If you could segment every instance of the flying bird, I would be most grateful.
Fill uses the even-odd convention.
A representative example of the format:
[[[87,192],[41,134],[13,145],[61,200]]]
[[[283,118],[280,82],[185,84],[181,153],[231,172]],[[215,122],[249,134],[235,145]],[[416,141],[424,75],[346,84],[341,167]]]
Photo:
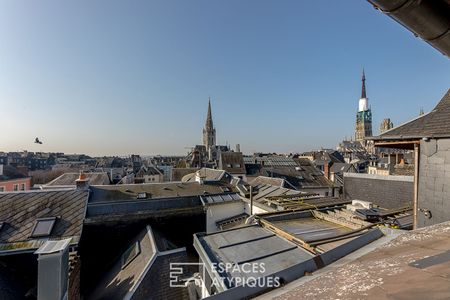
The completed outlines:
[[[42,140],[41,142],[38,137],[36,137],[34,143],[38,144],[42,144]]]

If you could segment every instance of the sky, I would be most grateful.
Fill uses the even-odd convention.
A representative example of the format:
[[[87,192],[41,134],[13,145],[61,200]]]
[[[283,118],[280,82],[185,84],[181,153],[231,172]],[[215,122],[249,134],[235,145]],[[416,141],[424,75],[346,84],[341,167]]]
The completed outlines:
[[[374,135],[378,133],[382,118],[389,118],[397,125],[416,117],[421,108],[429,112],[450,87],[450,60],[387,16],[375,10],[368,2],[359,0],[338,1],[324,0],[217,0],[49,1],[1,0],[0,5],[0,151],[47,151],[96,155],[161,154],[185,154],[191,146],[202,143],[202,130],[206,117],[208,96],[211,100],[218,144],[240,144],[244,153],[263,152],[298,152],[322,148],[334,148],[343,139],[354,135],[355,115],[361,90],[361,71],[365,68],[367,93],[372,110]],[[43,145],[33,144],[35,136],[43,141]]]

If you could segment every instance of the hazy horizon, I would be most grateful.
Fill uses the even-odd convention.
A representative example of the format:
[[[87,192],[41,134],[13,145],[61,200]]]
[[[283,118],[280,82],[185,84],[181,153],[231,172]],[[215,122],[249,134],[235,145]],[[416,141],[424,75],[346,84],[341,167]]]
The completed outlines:
[[[3,112],[0,121],[0,151],[16,151],[82,153],[93,156],[142,154],[147,155],[185,155],[188,148],[200,143],[207,110],[208,97],[211,97],[213,118],[219,144],[240,144],[243,153],[264,152],[288,153],[335,147],[343,139],[354,135],[355,116],[361,89],[361,72],[365,67],[367,91],[373,114],[373,132],[378,135],[381,119],[388,118],[398,125],[418,116],[421,107],[427,112],[435,106],[450,86],[450,62],[446,57],[397,23],[373,8],[368,2],[356,0],[342,2],[322,1],[221,1],[201,0],[193,2],[169,0],[124,2],[120,1],[90,1],[62,2],[46,0],[37,2],[5,1],[0,3],[0,106]],[[43,141],[43,145],[33,144],[35,136]]]

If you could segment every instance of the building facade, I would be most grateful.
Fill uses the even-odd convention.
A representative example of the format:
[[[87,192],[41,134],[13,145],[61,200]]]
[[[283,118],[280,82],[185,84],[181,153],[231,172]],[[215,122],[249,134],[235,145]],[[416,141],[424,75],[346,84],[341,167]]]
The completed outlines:
[[[386,132],[386,131],[391,129],[395,126],[393,126],[393,122],[389,119],[391,118],[386,118],[385,120],[384,118],[380,126],[380,134]]]

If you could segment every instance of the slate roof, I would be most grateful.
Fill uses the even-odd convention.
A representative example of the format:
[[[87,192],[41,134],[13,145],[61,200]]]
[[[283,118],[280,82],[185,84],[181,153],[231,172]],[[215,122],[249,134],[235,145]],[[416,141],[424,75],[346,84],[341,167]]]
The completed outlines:
[[[52,188],[60,186],[65,187],[76,186],[76,181],[79,177],[80,173],[65,173],[43,186],[44,189],[48,187]],[[89,179],[89,185],[106,185],[110,184],[109,175],[105,172],[94,172],[90,173],[85,173],[87,179]]]
[[[440,101],[432,111],[408,122],[382,133],[379,137],[375,137],[375,140],[398,139],[418,138],[427,137],[437,137],[441,136],[450,137],[450,88]]]
[[[223,189],[224,185],[220,184],[204,184],[202,185],[196,182],[171,182],[169,183],[130,184],[99,186],[90,186],[91,193],[90,200],[91,203],[97,202],[122,201],[127,200],[136,201],[139,193],[146,193],[148,199],[158,199],[178,197],[182,197],[197,196],[207,194],[220,194],[224,193]],[[230,192],[235,192],[236,190],[229,186]]]
[[[0,251],[12,250],[37,249],[47,238],[54,239],[72,238],[72,243],[77,243],[81,235],[88,197],[88,191],[82,190],[60,190],[56,191],[35,191],[8,193],[0,193],[0,222],[5,222],[0,231]],[[49,237],[40,238],[32,238],[31,234],[37,218],[42,218],[45,217],[58,217]]]
[[[261,176],[259,176],[253,179],[254,180],[249,181],[249,184],[253,186],[260,185],[268,185],[280,187],[286,187],[287,184],[285,180],[281,178]]]
[[[220,170],[208,168],[202,168],[192,173],[188,174],[183,177],[181,181],[184,182],[195,182],[195,178],[197,173],[202,177],[204,181],[218,181],[222,180],[223,177],[227,175],[227,174],[224,170]],[[227,177],[230,177],[229,173]]]
[[[330,172],[335,173],[340,173],[349,172],[350,168],[351,169],[355,167],[351,164],[345,163],[335,163],[331,166],[330,171]],[[355,169],[354,171],[356,172]]]
[[[274,186],[269,184],[261,184],[257,183],[257,184],[252,183],[252,185],[255,189],[253,190],[257,191],[257,194],[252,199],[256,202],[261,202],[265,200],[265,198],[270,197],[278,196],[293,195],[300,195],[304,194],[303,192],[278,186]]]
[[[145,175],[162,175],[162,171],[161,171],[156,168],[152,166],[148,167],[143,166],[136,174],[136,177],[142,177]]]
[[[243,156],[241,152],[221,152],[219,160],[219,168],[233,174],[246,174],[245,167]]]
[[[173,249],[166,248],[160,249],[158,245],[162,242],[157,242],[155,233],[150,226],[148,226],[129,242],[129,244],[125,247],[124,252],[133,244],[138,243],[140,251],[126,266],[123,266],[121,257],[116,261],[111,269],[102,279],[95,290],[86,299],[113,300],[132,299],[136,300],[141,299],[165,299],[173,297],[172,299],[188,299],[187,294],[187,290],[182,288],[169,288],[169,267],[171,262],[178,261],[181,257],[181,262],[186,262],[186,253],[185,248]],[[160,235],[157,239],[161,239]]]
[[[294,187],[298,189],[305,188],[320,187],[332,187],[333,183],[325,177],[323,173],[313,165],[309,159],[305,158],[297,158],[291,159],[294,165],[275,166],[261,165],[252,167],[252,176],[260,176],[283,179],[288,183],[283,186]],[[282,181],[278,181],[274,184],[281,186]]]

